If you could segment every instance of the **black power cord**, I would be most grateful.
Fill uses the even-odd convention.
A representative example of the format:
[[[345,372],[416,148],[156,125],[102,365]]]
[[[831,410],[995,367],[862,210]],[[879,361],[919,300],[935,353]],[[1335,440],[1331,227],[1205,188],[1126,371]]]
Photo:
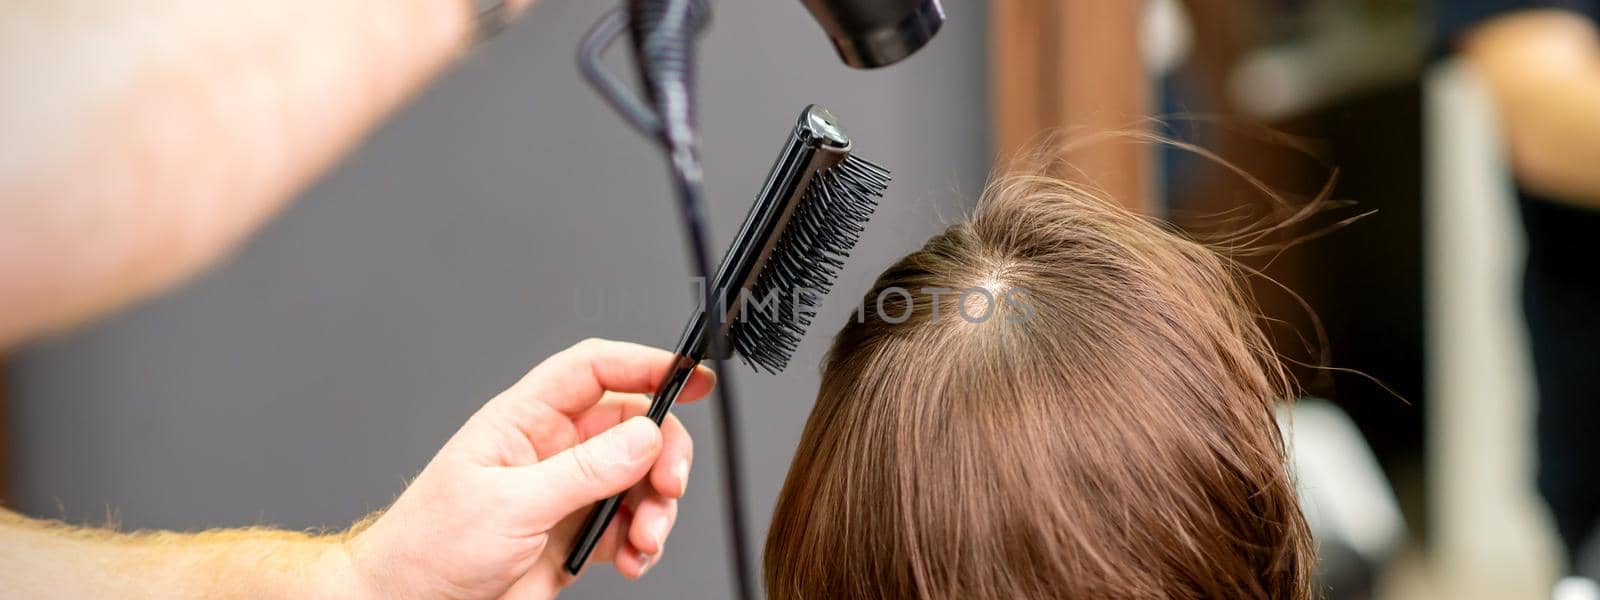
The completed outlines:
[[[744,600],[757,598],[750,571],[740,453],[736,424],[738,420],[731,373],[724,369],[723,311],[716,308],[722,300],[714,296],[703,206],[702,168],[698,153],[699,139],[693,125],[693,73],[696,39],[707,23],[710,12],[707,0],[629,0],[625,8],[607,12],[583,38],[578,57],[579,69],[609,104],[638,130],[659,143],[667,155],[677,193],[682,223],[687,232],[692,265],[702,285],[701,308],[710,318],[704,320],[711,346],[710,360],[719,377],[716,398],[724,486],[735,574],[735,594]],[[652,107],[642,101],[601,67],[601,55],[625,29],[630,31],[641,82]]]

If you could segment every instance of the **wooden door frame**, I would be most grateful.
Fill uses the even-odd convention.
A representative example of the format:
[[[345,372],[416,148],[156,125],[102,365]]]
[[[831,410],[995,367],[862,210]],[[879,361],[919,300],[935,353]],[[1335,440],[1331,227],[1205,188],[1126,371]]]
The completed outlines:
[[[991,121],[996,159],[1008,162],[1021,151],[1036,150],[1055,153],[1063,150],[1037,147],[1042,142],[1070,143],[1091,136],[1100,140],[1064,156],[1070,167],[1051,172],[1055,175],[1093,185],[1133,210],[1148,213],[1153,203],[1154,161],[1150,146],[1137,138],[1148,126],[1153,86],[1142,59],[1138,36],[1145,2],[1135,0],[991,0],[989,46]]]

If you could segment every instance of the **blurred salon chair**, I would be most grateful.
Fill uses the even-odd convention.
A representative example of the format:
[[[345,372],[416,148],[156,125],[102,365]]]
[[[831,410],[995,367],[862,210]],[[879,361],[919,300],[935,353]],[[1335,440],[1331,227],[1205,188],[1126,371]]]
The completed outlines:
[[[1373,598],[1381,572],[1400,549],[1406,538],[1405,526],[1398,504],[1378,461],[1353,420],[1336,405],[1318,398],[1301,398],[1279,412],[1279,424],[1290,443],[1292,463],[1302,507],[1317,544],[1319,562],[1315,582],[1329,600],[1351,600]]]

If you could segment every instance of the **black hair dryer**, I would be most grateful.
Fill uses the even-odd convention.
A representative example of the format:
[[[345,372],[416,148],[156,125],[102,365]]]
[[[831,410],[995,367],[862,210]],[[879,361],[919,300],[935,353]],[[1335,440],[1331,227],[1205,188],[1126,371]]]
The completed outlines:
[[[843,61],[849,66],[862,69],[882,67],[898,62],[922,48],[938,31],[944,23],[945,15],[939,0],[802,0],[829,37]]]

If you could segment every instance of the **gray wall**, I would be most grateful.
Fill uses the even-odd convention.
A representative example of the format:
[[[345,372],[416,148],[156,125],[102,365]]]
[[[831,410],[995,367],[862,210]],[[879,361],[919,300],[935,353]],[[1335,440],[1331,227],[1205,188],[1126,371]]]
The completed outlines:
[[[13,362],[20,508],[31,514],[99,524],[112,514],[126,526],[186,529],[266,523],[288,527],[341,526],[388,503],[469,413],[543,357],[585,336],[606,336],[665,346],[673,342],[691,310],[682,240],[661,160],[581,83],[572,64],[576,40],[608,3],[545,0],[520,25],[483,47],[395,119],[225,264],[174,293],[70,335],[30,346]],[[887,72],[856,72],[843,67],[795,0],[722,0],[703,51],[702,110],[711,215],[719,245],[730,238],[799,109],[810,101],[830,106],[856,138],[862,154],[893,169],[898,180],[839,284],[837,298],[858,296],[878,271],[960,213],[980,188],[988,163],[982,2],[948,1],[949,26],[927,50]],[[815,390],[819,354],[850,308],[837,302],[824,312],[786,374],[763,377],[738,366],[754,528],[762,533]],[[665,562],[650,575],[652,597],[722,597],[727,589],[716,450],[706,403],[678,411],[700,443],[695,475]],[[594,571],[569,598],[644,597],[607,569]]]

